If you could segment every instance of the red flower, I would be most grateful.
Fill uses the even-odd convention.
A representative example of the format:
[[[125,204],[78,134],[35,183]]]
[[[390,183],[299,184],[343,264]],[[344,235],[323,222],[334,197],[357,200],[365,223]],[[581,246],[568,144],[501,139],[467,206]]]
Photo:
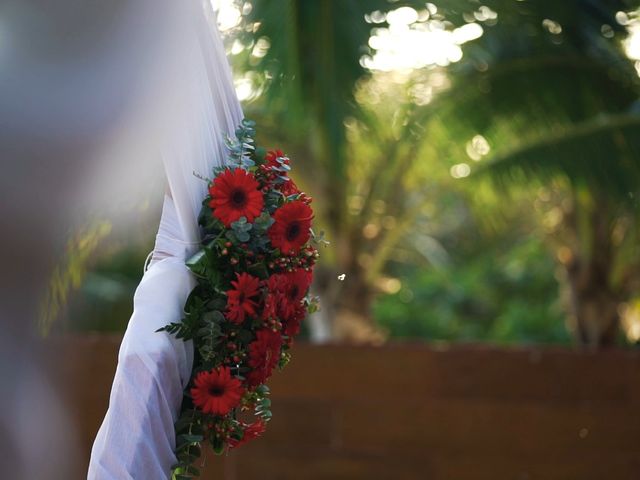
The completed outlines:
[[[285,204],[276,210],[273,216],[275,223],[269,228],[268,233],[272,245],[284,253],[288,253],[292,252],[297,253],[304,244],[309,240],[310,236],[311,221],[313,217],[313,211],[307,204],[299,200],[285,203]]]
[[[301,193],[299,189],[295,183],[290,177],[288,180],[281,183],[275,187],[284,195],[288,197],[292,195]]]
[[[313,273],[302,268],[297,268],[291,272],[276,273],[270,276],[267,282],[267,286],[270,292],[276,292],[284,294],[287,300],[293,303],[298,302],[303,299],[310,287],[313,279]]]
[[[194,386],[190,391],[192,396],[194,405],[200,408],[203,412],[216,415],[225,415],[238,405],[244,393],[240,380],[231,376],[230,370],[227,366],[222,368],[201,372],[197,375],[194,381]]]
[[[253,175],[241,168],[226,170],[215,178],[209,189],[211,199],[209,205],[213,211],[213,215],[221,221],[227,227],[237,220],[244,216],[250,222],[260,215],[264,204],[263,196],[259,190],[259,184]]]
[[[242,273],[236,273],[237,280],[231,282],[234,289],[227,291],[227,318],[234,323],[239,324],[244,322],[246,315],[252,316],[256,315],[257,302],[253,298],[259,293],[260,281],[258,278],[244,272]]]
[[[256,338],[249,346],[249,366],[253,369],[247,375],[247,383],[251,386],[256,386],[265,382],[270,376],[278,363],[280,356],[280,351],[282,344],[282,338],[280,334],[267,329],[263,329],[257,332]]]
[[[270,293],[282,293],[286,288],[287,278],[284,273],[277,273],[270,276],[266,281],[267,287]]]
[[[300,331],[301,322],[305,317],[307,313],[307,309],[305,305],[301,303],[296,304],[291,313],[287,318],[284,324],[283,332],[286,336],[291,337],[296,336]]]
[[[265,160],[267,161],[267,167],[278,167],[282,164],[276,160],[279,158],[283,159],[283,163],[289,164],[289,160],[287,159],[282,151],[278,149],[279,150],[272,150],[268,152],[265,156]]]
[[[294,195],[298,195],[297,199],[309,205],[312,201],[312,198],[305,193],[301,191],[295,182],[291,178],[287,177],[287,180],[281,183],[277,183],[274,188],[281,192],[284,196],[288,197]]]
[[[259,419],[259,420],[253,423],[248,425],[244,424],[243,427],[244,427],[243,436],[240,440],[230,438],[228,443],[229,443],[230,448],[235,448],[242,445],[259,436],[266,431],[266,423],[263,419]]]
[[[286,272],[282,274],[285,278],[283,284],[283,292],[287,300],[292,303],[299,303],[306,294],[312,282],[312,272],[300,268],[290,272]]]
[[[269,290],[269,295],[274,297],[277,301],[276,316],[282,320],[285,324],[294,321],[294,317],[299,317],[297,320],[298,326],[293,328],[298,333],[300,321],[304,318],[304,314],[300,315],[301,302],[310,287],[312,280],[312,272],[301,269],[297,269],[291,272],[286,272],[272,275],[267,281],[267,285]],[[285,332],[288,336],[290,333]]]
[[[264,302],[261,318],[264,320],[268,320],[272,318],[278,318],[278,308],[280,301],[281,294],[269,292],[267,295]]]

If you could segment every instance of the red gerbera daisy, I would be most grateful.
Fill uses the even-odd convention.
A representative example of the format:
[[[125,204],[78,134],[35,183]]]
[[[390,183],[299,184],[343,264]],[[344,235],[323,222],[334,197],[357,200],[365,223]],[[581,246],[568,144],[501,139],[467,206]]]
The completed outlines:
[[[266,280],[266,284],[268,289],[270,293],[282,293],[286,288],[287,279],[284,273],[277,273],[272,275]]]
[[[291,272],[278,273],[271,275],[267,281],[267,285],[270,292],[278,292],[284,294],[285,298],[292,303],[299,302],[307,293],[313,279],[313,273],[302,268],[297,268]]]
[[[297,253],[304,244],[309,240],[310,236],[311,221],[313,217],[313,211],[307,204],[300,200],[296,200],[285,204],[276,210],[273,216],[275,223],[269,228],[268,233],[272,245],[284,253],[288,253],[292,252]]]
[[[227,227],[244,216],[250,222],[260,215],[264,204],[263,196],[259,190],[259,184],[251,173],[240,168],[226,170],[215,178],[209,189],[211,199],[209,205],[212,209],[213,215],[221,221]]]
[[[284,276],[283,289],[286,299],[292,303],[296,303],[300,302],[307,292],[312,282],[312,272],[300,268],[294,270],[291,272],[287,272],[280,274]]]
[[[192,396],[194,405],[200,408],[203,412],[216,415],[225,415],[238,405],[244,393],[240,380],[232,376],[229,367],[224,367],[208,371],[201,372],[195,377],[194,386],[190,391]]]
[[[251,386],[256,386],[262,384],[268,379],[279,360],[282,343],[282,338],[280,334],[267,329],[263,329],[257,332],[256,338],[249,346],[249,366],[253,368],[247,375],[247,383]]]
[[[263,419],[259,419],[259,420],[249,425],[243,425],[244,429],[242,439],[238,440],[231,438],[229,440],[229,445],[232,449],[242,445],[264,433],[266,429],[266,423]]]
[[[267,282],[270,294],[277,300],[277,316],[282,320],[286,322],[290,321],[294,316],[299,315],[300,308],[302,300],[306,294],[312,282],[312,272],[301,269],[297,269],[291,272],[286,272],[272,275]]]
[[[260,285],[260,279],[244,272],[236,274],[237,279],[231,282],[234,289],[227,291],[227,318],[231,321],[237,324],[243,323],[247,315],[253,316],[256,315],[257,302],[253,298],[258,294]]]

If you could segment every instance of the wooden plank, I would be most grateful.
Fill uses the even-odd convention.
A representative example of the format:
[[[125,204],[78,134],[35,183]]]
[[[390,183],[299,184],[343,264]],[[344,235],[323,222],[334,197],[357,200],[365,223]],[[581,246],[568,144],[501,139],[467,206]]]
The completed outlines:
[[[603,352],[598,354],[582,352],[531,349],[525,350],[450,349],[441,351],[412,347],[344,347],[330,346],[319,348],[299,345],[287,370],[272,377],[273,395],[316,398],[320,395],[336,400],[352,398],[356,395],[374,395],[382,397],[392,397],[403,391],[406,396],[420,397],[496,399],[516,401],[533,400],[553,402],[626,402],[636,397],[634,390],[640,382],[636,352]]]
[[[421,403],[398,402],[391,404],[384,402],[360,402],[340,405],[341,419],[338,438],[345,449],[372,453],[393,452],[407,456],[421,457],[425,451],[462,454],[466,452],[477,452],[491,455],[500,452],[510,455],[532,455],[545,456],[557,453],[564,455],[591,456],[609,452],[624,452],[635,454],[640,444],[640,422],[636,415],[630,415],[631,409],[624,410],[616,408],[598,409],[575,408],[534,404],[505,404],[470,401],[445,401],[428,399]]]
[[[482,346],[459,346],[389,345],[381,347],[319,346],[297,344],[291,365],[273,377],[271,383],[274,417],[264,437],[225,457],[207,456],[204,477],[231,480],[272,479],[375,479],[494,480],[499,479],[556,480],[636,479],[640,470],[640,418],[636,411],[640,401],[640,355],[634,351],[581,352],[554,348],[525,348],[507,349]],[[57,385],[77,423],[85,469],[93,439],[105,413],[121,336],[80,335],[52,338],[43,345],[53,383]]]
[[[636,480],[640,461],[627,455],[612,454],[593,462],[584,462],[581,458],[533,457],[515,457],[504,454],[488,455],[469,452],[463,455],[431,455],[427,453],[420,459],[399,456],[391,452],[376,455],[357,453],[341,450],[306,449],[293,451],[281,448],[273,448],[269,450],[253,450],[248,447],[245,452],[230,455],[225,461],[234,463],[233,468],[226,471],[225,480],[265,479],[274,480],[373,480],[535,480]],[[221,479],[205,472],[205,479]]]

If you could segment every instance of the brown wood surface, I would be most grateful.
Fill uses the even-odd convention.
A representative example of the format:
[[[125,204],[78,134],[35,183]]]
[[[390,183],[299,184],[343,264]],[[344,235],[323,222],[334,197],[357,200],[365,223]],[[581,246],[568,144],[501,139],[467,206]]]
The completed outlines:
[[[476,346],[387,345],[383,347],[315,346],[300,344],[295,347],[291,364],[271,379],[274,418],[262,438],[225,457],[207,455],[203,478],[232,480],[271,479],[306,479],[561,480],[640,480],[640,353],[629,351],[582,352],[552,348],[522,348],[510,349]],[[59,386],[77,422],[84,463],[88,460],[91,443],[106,409],[120,337],[83,335],[48,339],[45,348],[55,384]]]

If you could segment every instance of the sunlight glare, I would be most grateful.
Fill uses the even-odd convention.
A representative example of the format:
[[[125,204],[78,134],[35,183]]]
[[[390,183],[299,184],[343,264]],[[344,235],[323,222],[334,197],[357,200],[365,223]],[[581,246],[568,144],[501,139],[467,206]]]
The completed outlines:
[[[237,26],[240,22],[242,13],[232,0],[210,0],[213,10],[217,12],[217,20],[218,26],[221,32],[229,30]]]
[[[471,159],[475,161],[479,161],[490,152],[490,147],[486,139],[481,135],[475,135],[472,140],[467,143],[466,148],[466,153]]]
[[[458,179],[468,177],[471,172],[470,166],[466,163],[460,163],[452,166],[450,170],[450,174],[453,178]]]
[[[387,20],[389,24],[406,25],[410,25],[414,23],[418,20],[418,12],[414,9],[410,7],[405,6],[389,12],[387,15]]]
[[[462,50],[460,46],[465,43],[480,37],[484,31],[479,23],[469,23],[452,30],[447,30],[445,22],[432,18],[437,11],[436,7],[428,5],[428,10],[418,11],[410,7],[401,7],[387,13],[386,19],[389,24],[388,28],[374,28],[368,44],[375,52],[374,56],[362,58],[362,63],[367,69],[385,71],[408,71],[429,66],[446,66],[462,59]],[[488,11],[484,14],[492,15],[492,11]],[[369,16],[373,21],[373,13]]]
[[[628,37],[624,41],[624,46],[628,57],[634,60],[640,60],[640,22],[635,21],[628,23],[627,27],[629,32]]]
[[[236,79],[234,83],[237,96],[239,101],[245,101],[255,96],[255,92],[254,92],[251,80],[248,78],[240,78]]]

